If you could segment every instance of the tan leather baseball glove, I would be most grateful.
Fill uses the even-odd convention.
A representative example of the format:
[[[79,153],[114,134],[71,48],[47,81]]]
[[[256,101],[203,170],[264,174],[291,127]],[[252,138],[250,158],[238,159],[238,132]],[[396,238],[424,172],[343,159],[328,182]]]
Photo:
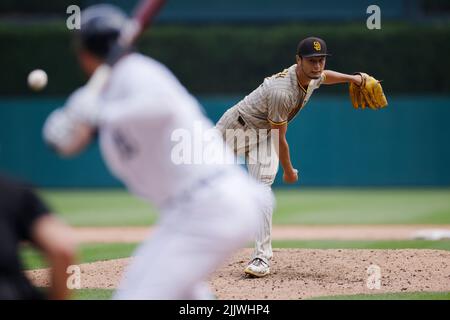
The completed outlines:
[[[365,73],[358,72],[354,74],[359,74],[362,78],[362,82],[360,86],[353,83],[349,83],[349,92],[353,107],[356,109],[360,108],[365,109],[366,105],[372,109],[378,109],[386,107],[388,103],[383,91],[382,87],[379,81],[373,77]]]

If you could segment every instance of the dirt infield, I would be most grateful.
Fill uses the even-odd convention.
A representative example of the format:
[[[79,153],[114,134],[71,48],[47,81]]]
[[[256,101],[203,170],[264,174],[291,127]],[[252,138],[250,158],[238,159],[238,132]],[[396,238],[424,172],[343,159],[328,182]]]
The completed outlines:
[[[273,226],[272,237],[275,240],[315,240],[319,239],[324,240],[405,240],[414,238],[415,234],[421,230],[444,229],[450,230],[450,226],[446,225],[358,225],[334,225],[330,226]],[[93,228],[75,228],[76,236],[79,242],[84,243],[132,242],[140,242],[146,238],[153,230],[153,228],[147,227],[109,227]]]
[[[254,279],[245,277],[242,272],[252,249],[243,249],[212,275],[210,279],[210,283],[218,299],[300,299],[328,295],[339,295],[368,293],[435,291],[450,291],[450,252],[439,250],[362,250],[346,249],[338,250],[288,249],[274,249],[274,260],[272,266],[272,274],[266,278]],[[131,258],[85,264],[81,265],[81,288],[107,288],[112,289],[116,287],[126,266]],[[367,282],[369,277],[368,268],[374,265],[379,266],[381,274],[381,289],[368,289]],[[47,270],[33,270],[26,273],[39,287],[48,285]]]

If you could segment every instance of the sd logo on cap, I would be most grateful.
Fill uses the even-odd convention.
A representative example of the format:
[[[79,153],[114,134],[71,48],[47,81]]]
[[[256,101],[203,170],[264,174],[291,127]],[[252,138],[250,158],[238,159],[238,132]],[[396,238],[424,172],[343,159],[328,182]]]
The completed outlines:
[[[297,54],[301,57],[312,57],[329,56],[331,55],[327,53],[327,47],[325,41],[319,38],[315,37],[309,37],[307,38],[302,40],[299,44],[297,48]]]

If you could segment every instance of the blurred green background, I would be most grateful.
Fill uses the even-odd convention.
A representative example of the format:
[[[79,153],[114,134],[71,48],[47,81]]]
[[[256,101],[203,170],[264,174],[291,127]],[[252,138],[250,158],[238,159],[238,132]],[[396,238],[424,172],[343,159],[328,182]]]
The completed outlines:
[[[166,64],[189,90],[198,97],[212,121],[217,121],[223,112],[257,87],[264,78],[293,64],[297,43],[304,37],[315,35],[325,39],[333,56],[327,60],[327,68],[347,73],[365,71],[382,80],[389,103],[388,108],[378,111],[352,109],[345,85],[323,86],[291,124],[288,133],[294,166],[300,170],[301,177],[298,185],[320,187],[381,187],[385,186],[422,187],[450,187],[450,129],[447,123],[450,118],[450,61],[446,58],[450,53],[450,9],[447,1],[377,1],[381,11],[381,30],[369,30],[366,26],[368,1],[323,1],[319,3],[295,0],[273,1],[248,0],[244,1],[169,0],[154,25],[139,41],[138,48],[143,52]],[[74,4],[84,7],[94,3],[105,2],[116,3],[129,12],[136,1],[45,1],[23,0],[19,1],[3,1],[0,5],[0,38],[3,44],[0,54],[0,118],[4,120],[0,130],[0,170],[30,181],[38,187],[64,188],[83,187],[99,188],[120,187],[120,183],[110,175],[103,164],[96,143],[84,154],[72,160],[61,160],[44,146],[41,135],[43,121],[52,110],[63,104],[67,95],[86,80],[78,68],[71,43],[72,31],[66,28],[67,6]],[[49,84],[44,91],[37,93],[30,90],[26,83],[27,73],[36,68],[45,69],[49,76]],[[278,176],[274,186],[283,186]]]
[[[289,190],[279,189],[275,191],[277,204],[273,219],[275,224],[294,224],[315,225],[338,224],[353,225],[400,224],[450,224],[450,188],[402,189],[366,188],[361,190],[337,188],[302,188]],[[44,190],[42,195],[65,220],[76,226],[145,226],[153,223],[157,220],[156,212],[145,202],[132,196],[128,192],[121,190],[74,190]]]

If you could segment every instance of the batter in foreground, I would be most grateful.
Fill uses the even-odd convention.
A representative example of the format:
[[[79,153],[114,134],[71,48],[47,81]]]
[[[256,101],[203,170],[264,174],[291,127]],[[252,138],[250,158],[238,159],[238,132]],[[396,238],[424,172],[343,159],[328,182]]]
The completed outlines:
[[[102,156],[112,173],[123,182],[131,192],[153,204],[161,215],[156,231],[139,246],[119,288],[114,297],[120,299],[209,299],[213,297],[206,282],[209,275],[230,257],[234,251],[245,245],[255,231],[257,221],[258,185],[238,166],[229,165],[233,158],[232,154],[212,154],[201,163],[193,164],[174,156],[174,133],[182,133],[195,139],[195,127],[213,128],[213,124],[204,116],[198,103],[167,68],[155,60],[137,53],[129,52],[115,64],[106,87],[100,96],[93,95],[86,86],[74,92],[63,107],[52,112],[44,125],[44,140],[62,155],[70,156],[79,152],[89,144],[98,132]],[[108,5],[98,5],[86,9],[81,15],[81,28],[77,36],[77,53],[82,69],[91,76],[102,63],[127,19],[124,13],[116,7]],[[204,143],[205,149],[225,150],[222,139],[218,133],[217,138]]]

